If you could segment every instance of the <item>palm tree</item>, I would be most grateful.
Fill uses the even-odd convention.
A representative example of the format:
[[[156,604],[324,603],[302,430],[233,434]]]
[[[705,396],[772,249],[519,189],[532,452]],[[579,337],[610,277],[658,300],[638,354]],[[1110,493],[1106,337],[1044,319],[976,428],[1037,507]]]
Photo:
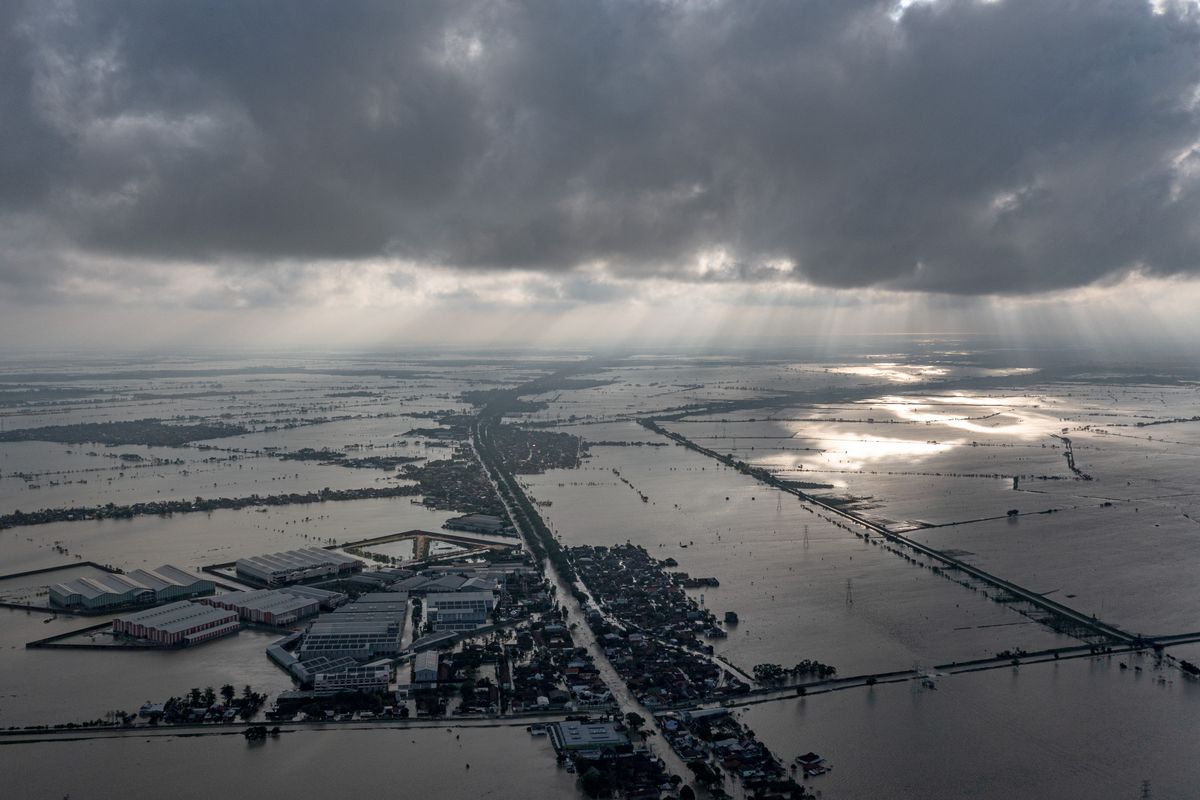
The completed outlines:
[[[212,686],[210,686],[205,688],[203,695],[203,702],[206,707],[210,707],[216,703],[216,694]]]
[[[227,706],[234,698],[236,691],[234,687],[230,684],[224,684],[220,690],[220,694],[224,700]]]

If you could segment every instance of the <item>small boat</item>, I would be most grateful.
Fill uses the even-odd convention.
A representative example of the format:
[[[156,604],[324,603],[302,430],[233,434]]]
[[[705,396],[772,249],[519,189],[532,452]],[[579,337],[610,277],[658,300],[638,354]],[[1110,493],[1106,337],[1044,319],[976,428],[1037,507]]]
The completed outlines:
[[[535,724],[527,727],[528,732],[533,736],[546,735],[547,731],[545,724]]]

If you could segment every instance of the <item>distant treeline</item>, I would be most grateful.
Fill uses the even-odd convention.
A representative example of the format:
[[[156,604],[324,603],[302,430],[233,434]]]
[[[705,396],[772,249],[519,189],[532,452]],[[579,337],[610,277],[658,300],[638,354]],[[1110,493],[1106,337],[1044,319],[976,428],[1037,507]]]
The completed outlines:
[[[392,456],[378,455],[359,458],[351,458],[344,452],[326,449],[317,450],[310,448],[303,448],[299,450],[276,454],[281,460],[315,461],[323,465],[335,465],[353,468],[366,468],[386,470],[393,470],[402,465],[422,460],[424,457],[412,456]]]
[[[191,424],[171,424],[155,417],[140,420],[86,423],[19,429],[0,433],[0,442],[43,441],[67,444],[73,444],[94,442],[112,446],[133,445],[164,446],[180,446],[201,440],[240,435],[249,432],[244,427],[217,422],[203,422]]]
[[[261,506],[277,506],[366,499],[387,498],[416,495],[420,493],[419,486],[408,486],[338,490],[326,488],[318,491],[261,496],[256,494],[244,497],[206,499],[197,497],[193,500],[169,500],[123,505],[111,503],[101,506],[87,506],[39,510],[34,512],[17,511],[0,517],[0,529],[22,526],[70,521],[132,518],[138,516],[201,512],[225,509],[235,510]]]
[[[56,404],[62,401],[78,399],[98,394],[97,390],[78,388],[55,387],[23,388],[6,388],[0,389],[0,407],[17,406],[39,404]]]
[[[1137,422],[1135,427],[1146,427],[1151,426],[1200,421],[1200,416],[1193,416],[1189,418],[1179,418],[1159,420],[1148,422]]]

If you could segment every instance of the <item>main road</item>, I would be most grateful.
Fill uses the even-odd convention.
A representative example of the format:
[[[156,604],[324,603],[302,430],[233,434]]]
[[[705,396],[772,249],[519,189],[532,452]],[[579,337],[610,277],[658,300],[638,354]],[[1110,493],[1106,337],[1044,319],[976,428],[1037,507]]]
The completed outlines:
[[[585,647],[594,660],[601,677],[611,692],[621,714],[637,713],[652,726],[653,714],[634,697],[603,651],[585,618],[585,612],[576,598],[572,587],[562,576],[549,558],[542,558],[542,566],[545,574],[555,588],[560,605],[566,610],[568,624],[577,646]],[[472,427],[471,443],[476,456],[492,483],[529,552],[537,553],[541,548],[534,545],[535,531],[529,530],[529,523],[524,514],[513,508],[508,498],[525,497],[523,490],[503,463],[490,463],[486,455],[494,452],[492,438],[492,424],[498,422],[499,416],[481,414]],[[651,753],[660,758],[665,763],[668,773],[676,774],[690,784],[691,772],[673,750],[662,742],[648,738],[646,743]]]

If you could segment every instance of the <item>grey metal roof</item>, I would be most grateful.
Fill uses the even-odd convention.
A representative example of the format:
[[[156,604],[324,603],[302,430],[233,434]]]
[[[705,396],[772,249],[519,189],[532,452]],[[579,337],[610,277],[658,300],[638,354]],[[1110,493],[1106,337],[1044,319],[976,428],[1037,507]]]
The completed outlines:
[[[236,621],[238,615],[234,612],[202,604],[185,601],[180,601],[120,617],[118,621],[141,625],[169,633],[180,632],[207,622]]]

